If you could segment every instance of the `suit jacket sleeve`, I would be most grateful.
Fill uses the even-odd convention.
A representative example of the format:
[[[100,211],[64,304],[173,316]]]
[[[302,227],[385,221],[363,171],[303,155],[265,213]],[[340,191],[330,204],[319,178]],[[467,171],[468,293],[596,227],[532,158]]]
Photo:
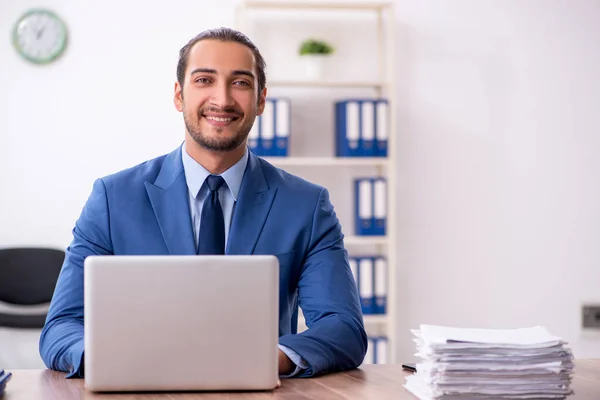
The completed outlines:
[[[45,325],[42,330],[40,341],[40,356],[48,368],[69,373],[66,377],[83,377],[84,329],[84,314],[83,267],[85,258],[90,255],[104,255],[112,253],[109,231],[109,220],[106,190],[102,180],[97,180],[94,184],[92,192],[73,230],[73,239],[66,251],[66,257],[59,275]]]
[[[320,374],[357,368],[362,362],[367,349],[367,336],[365,332],[358,292],[348,261],[347,253],[344,248],[342,231],[326,189],[322,189],[314,212],[307,255],[301,270],[298,283],[299,297],[299,304],[303,311],[308,329],[301,333],[281,336],[279,342],[299,354],[310,365],[297,377],[308,377]]]

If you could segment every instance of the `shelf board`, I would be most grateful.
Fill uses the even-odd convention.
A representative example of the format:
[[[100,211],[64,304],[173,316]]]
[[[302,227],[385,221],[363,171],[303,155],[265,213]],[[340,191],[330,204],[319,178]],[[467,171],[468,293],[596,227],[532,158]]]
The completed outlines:
[[[241,6],[248,8],[284,9],[288,9],[323,10],[327,9],[332,10],[379,10],[392,5],[388,2],[324,2],[306,1],[308,2],[295,1],[277,2],[271,1],[249,0],[241,3]]]
[[[383,324],[388,323],[388,315],[384,314],[367,315],[363,315],[363,317],[365,324]]]
[[[374,314],[376,315],[368,314],[364,314],[363,318],[365,325],[383,324],[387,324],[389,321],[389,316],[386,314]],[[298,313],[298,325],[302,327],[306,327],[304,317],[302,313]]]
[[[388,243],[388,236],[345,236],[344,241],[345,245],[384,245]]]
[[[308,167],[315,166],[336,166],[340,167],[345,166],[388,166],[388,159],[383,157],[261,157],[270,163],[277,166],[304,166]]]
[[[388,82],[376,81],[340,81],[318,80],[274,80],[270,81],[267,81],[267,87],[272,87],[276,86],[285,87],[301,87],[344,88],[381,88],[389,86]]]

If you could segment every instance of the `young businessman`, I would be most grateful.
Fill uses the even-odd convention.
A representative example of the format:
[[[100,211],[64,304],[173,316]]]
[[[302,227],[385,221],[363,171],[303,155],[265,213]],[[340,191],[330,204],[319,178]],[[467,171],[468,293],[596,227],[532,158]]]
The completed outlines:
[[[186,129],[184,144],[170,153],[134,167],[97,180],[76,224],[40,340],[40,353],[48,368],[69,372],[68,377],[83,377],[84,340],[83,275],[84,260],[88,255],[135,254],[272,254],[278,257],[280,264],[279,372],[282,377],[308,377],[357,367],[363,361],[367,344],[358,296],[349,266],[340,225],[326,190],[276,168],[249,152],[246,144],[248,134],[257,116],[262,113],[267,95],[264,60],[256,47],[245,35],[226,27],[202,32],[181,49],[174,92],[175,108],[183,114]],[[298,304],[302,307],[309,330],[298,334],[296,328]]]

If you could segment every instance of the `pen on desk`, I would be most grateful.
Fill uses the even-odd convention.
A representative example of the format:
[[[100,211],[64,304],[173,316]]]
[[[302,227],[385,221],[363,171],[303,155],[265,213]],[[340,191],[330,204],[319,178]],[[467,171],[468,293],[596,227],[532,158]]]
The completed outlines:
[[[417,372],[416,365],[417,364],[411,363],[404,363],[406,364],[402,364],[402,368],[407,371],[412,372]]]

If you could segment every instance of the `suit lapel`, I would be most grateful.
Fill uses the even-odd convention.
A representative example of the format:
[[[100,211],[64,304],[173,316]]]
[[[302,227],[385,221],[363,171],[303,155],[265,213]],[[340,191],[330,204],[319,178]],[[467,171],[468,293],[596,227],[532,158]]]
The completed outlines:
[[[258,158],[250,152],[247,166],[233,214],[229,234],[226,254],[252,254],[267,218],[277,190],[275,189],[269,189],[260,164]]]
[[[157,219],[164,239],[171,255],[187,255],[196,254],[195,241],[193,237],[193,230],[190,213],[188,191],[181,159],[181,146],[178,149],[167,155],[155,183],[145,182],[146,189],[154,212]]]

